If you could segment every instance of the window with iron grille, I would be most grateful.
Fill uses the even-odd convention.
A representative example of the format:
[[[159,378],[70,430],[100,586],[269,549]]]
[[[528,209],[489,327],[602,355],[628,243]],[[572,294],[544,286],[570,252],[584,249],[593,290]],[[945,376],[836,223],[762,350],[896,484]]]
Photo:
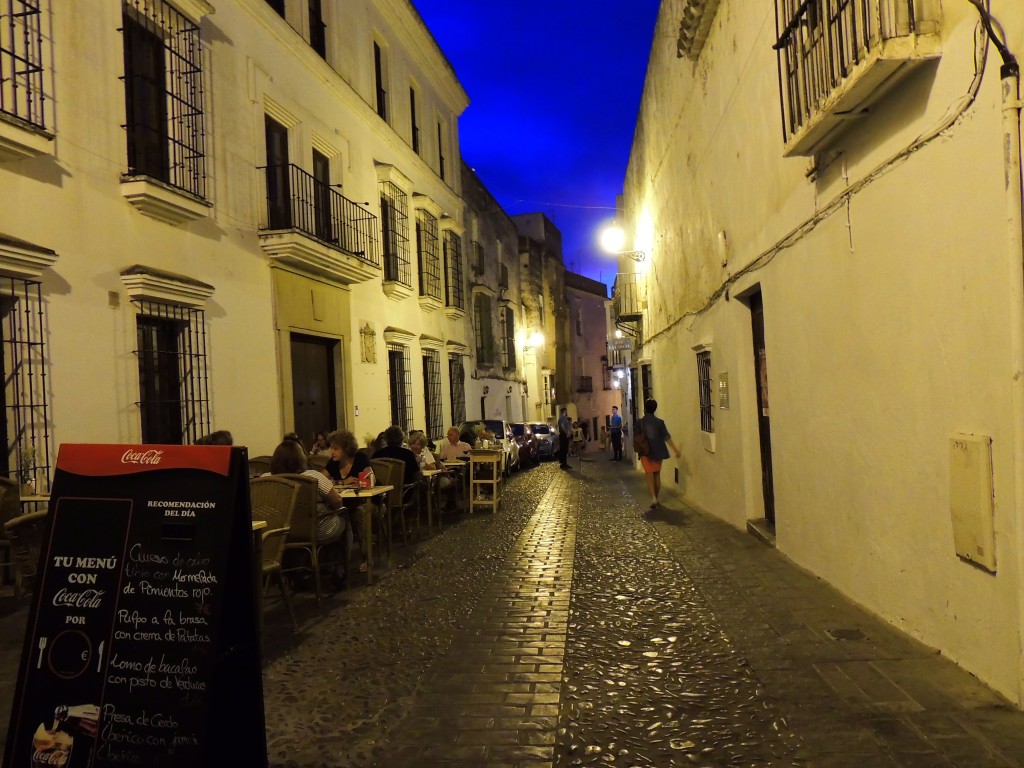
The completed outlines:
[[[154,302],[136,301],[137,354],[139,375],[139,400],[137,404],[140,410],[142,441],[148,444],[189,444],[210,431],[209,398],[207,367],[205,312],[201,309]]]
[[[422,356],[423,377],[425,401],[426,424],[425,429],[428,436],[432,438],[438,437],[444,433],[442,422],[441,378],[440,353],[435,350],[424,350]]]
[[[373,45],[376,103],[376,110],[381,119],[387,121],[388,117],[387,102],[387,91],[385,75],[386,64],[384,54],[379,44],[375,41]]]
[[[544,374],[543,377],[544,386],[543,397],[543,402],[546,406],[551,404],[551,394],[553,387],[553,377],[549,374]]]
[[[474,328],[476,343],[477,366],[486,367],[493,365],[495,348],[491,309],[491,298],[479,292],[474,299]]]
[[[449,354],[449,375],[451,410],[451,424],[457,426],[466,420],[465,385],[465,372],[462,355],[456,354]]]
[[[323,20],[322,5],[322,0],[308,0],[309,23],[310,33],[310,45],[320,56],[326,59],[326,26]]]
[[[202,198],[206,192],[201,45],[199,27],[163,0],[124,0],[122,8],[122,27],[124,58],[124,79],[126,102],[127,176],[147,176]]]
[[[471,245],[472,253],[472,267],[475,274],[482,275],[485,270],[485,264],[486,256],[484,247],[479,241],[472,241]]]
[[[503,290],[507,290],[509,286],[509,270],[507,264],[500,264],[499,275],[499,288]]]
[[[500,309],[502,317],[501,327],[504,345],[503,366],[506,370],[513,370],[517,367],[517,362],[515,342],[515,314],[511,307],[506,306]]]
[[[506,327],[507,317],[503,307],[499,307],[498,316],[498,331],[499,361],[502,368],[507,370],[508,366],[508,339]]]
[[[6,12],[0,11],[0,112],[43,130],[48,130],[50,101],[46,93],[45,72],[44,63],[50,59],[48,39],[43,36],[43,7],[46,0],[5,0]]]
[[[465,310],[463,258],[461,248],[461,237],[453,231],[449,230],[445,232],[443,245],[444,253],[446,282],[445,286],[446,306]]]
[[[438,223],[436,218],[424,209],[417,210],[416,233],[419,273],[419,295],[432,297],[437,299],[441,299],[441,270],[438,249]]]
[[[387,346],[388,358],[389,388],[391,413],[391,424],[401,426],[407,433],[412,427],[412,420],[413,416],[411,366],[410,355],[408,346],[388,342]]]
[[[384,281],[396,281],[411,287],[411,277],[408,228],[408,199],[406,193],[392,182],[385,181],[380,183],[380,194],[382,237],[384,248]]]
[[[0,415],[6,450],[2,454],[2,472],[10,478],[25,483],[34,482],[37,491],[49,488],[51,466],[48,400],[48,364],[45,345],[46,310],[39,283],[8,277],[0,277],[0,343],[2,350],[0,361],[3,386],[0,390],[3,400]]]
[[[710,349],[697,352],[697,364],[701,429],[705,432],[714,432],[714,425],[712,405],[711,360]]]

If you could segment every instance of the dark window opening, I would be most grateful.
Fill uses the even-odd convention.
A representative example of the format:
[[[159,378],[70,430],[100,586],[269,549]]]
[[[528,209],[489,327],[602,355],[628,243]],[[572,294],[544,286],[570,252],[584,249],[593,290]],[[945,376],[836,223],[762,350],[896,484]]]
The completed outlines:
[[[445,232],[443,247],[446,279],[445,288],[446,305],[452,307],[463,310],[465,309],[465,299],[463,259],[461,248],[461,237],[451,230]]]
[[[438,249],[438,223],[436,218],[426,211],[421,209],[417,212],[416,231],[416,238],[419,261],[419,295],[439,299],[441,298],[441,270]]]
[[[714,432],[714,424],[712,400],[711,365],[711,353],[708,349],[697,353],[697,362],[699,397],[699,404],[701,428],[704,432]]]
[[[411,144],[414,151],[419,155],[420,149],[420,129],[418,121],[417,102],[415,89],[410,88],[410,110],[411,132]]]
[[[326,59],[327,54],[326,49],[326,26],[323,20],[322,5],[322,0],[309,0],[308,5],[310,32],[310,45],[317,54]]]
[[[406,193],[391,182],[382,182],[380,202],[381,208],[381,226],[384,251],[384,281],[397,281],[411,288],[411,264],[409,251],[408,220],[408,205]]]
[[[7,13],[0,12],[0,24],[2,28],[0,35],[0,112],[7,114],[43,130],[47,129],[47,102],[44,63],[49,57],[49,49],[44,54],[44,46],[50,48],[43,35],[43,14],[42,3],[37,0],[7,0]]]
[[[375,82],[376,100],[376,110],[381,119],[387,121],[387,92],[384,77],[384,68],[383,53],[378,43],[373,43],[374,59]]]
[[[425,429],[428,436],[432,438],[438,438],[443,434],[444,430],[442,423],[441,380],[440,353],[433,350],[425,350],[422,357],[423,375],[425,402],[426,424]]]
[[[451,425],[458,425],[466,420],[465,391],[465,372],[462,355],[452,354],[449,358],[449,369],[451,408]]]
[[[412,404],[412,389],[411,368],[409,350],[407,346],[391,343],[387,343],[391,424],[401,426],[407,433],[411,428],[413,411]]]

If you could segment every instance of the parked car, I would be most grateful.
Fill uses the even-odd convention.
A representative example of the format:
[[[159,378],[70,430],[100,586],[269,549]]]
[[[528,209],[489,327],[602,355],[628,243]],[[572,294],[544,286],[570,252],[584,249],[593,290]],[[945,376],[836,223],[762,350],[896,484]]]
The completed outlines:
[[[557,452],[557,434],[553,428],[547,423],[528,423],[538,442],[538,456],[540,460],[553,458]]]
[[[528,423],[512,423],[512,430],[519,447],[518,456],[518,461],[520,468],[536,465],[540,463],[540,453],[539,440]]]
[[[480,428],[493,437],[487,438],[499,443],[504,453],[502,471],[506,475],[519,467],[518,454],[519,446],[515,439],[511,426],[508,422],[501,420],[484,419],[463,422],[459,427],[461,439],[473,446]]]

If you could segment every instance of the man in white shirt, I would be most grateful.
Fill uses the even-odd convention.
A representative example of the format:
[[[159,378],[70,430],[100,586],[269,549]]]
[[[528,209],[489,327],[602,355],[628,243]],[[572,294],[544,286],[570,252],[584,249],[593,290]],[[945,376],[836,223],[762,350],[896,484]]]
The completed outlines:
[[[439,454],[442,461],[452,461],[469,455],[471,448],[469,444],[460,440],[460,435],[459,430],[453,426],[447,431],[447,437],[448,441],[441,447]]]

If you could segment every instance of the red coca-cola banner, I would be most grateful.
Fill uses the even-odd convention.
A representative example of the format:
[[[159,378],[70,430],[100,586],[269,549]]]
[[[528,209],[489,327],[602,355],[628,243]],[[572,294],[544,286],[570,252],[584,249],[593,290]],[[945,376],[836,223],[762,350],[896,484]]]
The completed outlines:
[[[66,444],[60,446],[56,468],[74,474],[88,476],[108,476],[125,475],[161,469],[201,469],[228,476],[231,458],[231,448],[227,446],[132,445],[98,444]]]

